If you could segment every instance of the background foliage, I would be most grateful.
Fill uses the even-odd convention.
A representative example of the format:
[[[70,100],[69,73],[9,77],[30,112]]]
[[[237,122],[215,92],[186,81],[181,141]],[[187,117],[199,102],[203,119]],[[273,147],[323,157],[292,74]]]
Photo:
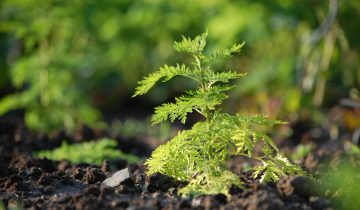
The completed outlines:
[[[79,123],[95,124],[103,112],[107,113],[122,112],[124,101],[129,99],[138,80],[164,63],[172,64],[180,59],[172,50],[173,41],[179,39],[181,34],[193,36],[209,29],[209,50],[215,48],[219,49],[244,40],[246,44],[241,56],[233,58],[229,65],[242,72],[248,72],[248,79],[232,92],[231,100],[227,108],[234,111],[241,109],[251,112],[259,112],[273,116],[280,114],[296,117],[300,109],[311,109],[319,107],[330,107],[349,95],[349,91],[360,87],[360,68],[359,61],[360,43],[358,39],[360,35],[360,4],[358,0],[340,1],[291,1],[277,0],[271,1],[259,0],[227,1],[219,0],[201,1],[179,0],[143,0],[135,1],[125,0],[97,1],[79,0],[71,1],[49,0],[2,0],[0,6],[0,116],[16,108],[24,108],[26,123],[32,128],[47,131],[63,127],[70,131],[74,130]],[[158,103],[177,92],[184,80],[176,80],[170,84],[158,87],[146,100]],[[319,27],[328,21],[327,27]]]
[[[101,139],[92,141],[68,145],[65,140],[60,147],[54,150],[36,152],[34,155],[35,157],[52,159],[53,160],[68,160],[74,163],[84,163],[101,165],[104,160],[122,159],[127,161],[130,163],[137,163],[141,160],[136,155],[124,153],[117,149],[118,144],[116,140],[107,138]]]

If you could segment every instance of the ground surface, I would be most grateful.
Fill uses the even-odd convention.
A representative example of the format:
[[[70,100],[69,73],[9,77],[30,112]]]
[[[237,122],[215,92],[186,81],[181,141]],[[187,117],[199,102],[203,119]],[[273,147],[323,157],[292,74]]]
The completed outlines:
[[[290,177],[281,179],[278,183],[266,184],[259,184],[257,180],[252,180],[247,173],[240,173],[239,167],[241,159],[235,158],[230,164],[233,170],[241,175],[241,179],[246,183],[246,189],[231,188],[230,192],[233,196],[227,200],[224,195],[201,196],[193,199],[181,199],[176,194],[178,187],[182,185],[168,177],[159,174],[149,177],[145,176],[143,165],[129,165],[121,160],[114,162],[115,167],[109,168],[84,164],[74,165],[66,161],[53,161],[45,159],[36,159],[31,156],[33,151],[43,149],[51,149],[60,145],[62,139],[68,138],[72,141],[78,141],[84,139],[91,139],[107,134],[93,131],[85,127],[81,129],[71,137],[66,137],[61,131],[48,137],[40,134],[30,132],[26,130],[21,119],[14,117],[2,117],[0,121],[0,197],[5,207],[9,208],[19,206],[25,209],[214,209],[279,210],[286,209],[291,210],[334,209],[334,205],[324,196],[324,192],[314,189],[313,181],[305,177]],[[312,170],[323,156],[341,151],[342,146],[338,144],[327,144],[325,146],[307,156],[304,161],[306,169]],[[103,187],[100,183],[115,171],[126,167],[130,169],[132,176],[116,188]],[[138,141],[118,138],[123,150],[148,155],[152,149]]]

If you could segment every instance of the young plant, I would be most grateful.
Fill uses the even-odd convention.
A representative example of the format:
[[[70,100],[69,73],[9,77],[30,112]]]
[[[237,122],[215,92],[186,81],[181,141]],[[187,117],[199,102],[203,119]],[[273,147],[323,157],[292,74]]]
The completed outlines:
[[[131,154],[126,154],[122,152],[116,148],[118,144],[116,140],[107,138],[104,138],[99,140],[69,145],[64,141],[60,147],[54,150],[48,151],[39,151],[33,154],[36,157],[43,158],[47,158],[53,160],[62,160],[66,159],[73,163],[85,163],[101,165],[106,158],[108,160],[121,159],[125,160],[130,163],[138,163],[140,158],[135,155]]]
[[[136,89],[134,96],[145,94],[159,81],[165,82],[176,76],[184,76],[198,83],[198,89],[186,91],[184,95],[176,98],[174,103],[167,103],[155,108],[155,112],[151,119],[152,123],[156,124],[169,119],[172,123],[176,118],[185,124],[188,113],[197,112],[204,117],[204,121],[198,122],[189,130],[180,131],[177,136],[157,148],[146,162],[148,174],[161,173],[182,181],[186,181],[190,183],[179,191],[184,196],[190,196],[202,194],[216,194],[221,193],[228,195],[229,188],[233,185],[241,187],[242,183],[237,175],[229,170],[225,161],[235,154],[248,157],[258,160],[259,164],[253,171],[253,176],[263,182],[277,181],[282,176],[293,174],[304,174],[303,170],[298,166],[292,163],[280,154],[278,149],[269,136],[263,132],[253,128],[257,125],[270,126],[283,123],[281,121],[271,120],[262,115],[244,116],[239,114],[233,115],[223,113],[217,108],[228,96],[225,92],[235,87],[228,82],[245,75],[234,71],[218,72],[212,69],[211,64],[215,61],[221,59],[228,59],[241,50],[243,44],[235,44],[230,48],[208,55],[204,54],[207,32],[192,39],[184,37],[181,42],[175,42],[174,47],[176,51],[190,54],[195,61],[189,66],[184,64],[172,66],[165,65],[156,72],[144,78]],[[256,145],[262,141],[262,156],[254,156],[253,152]]]

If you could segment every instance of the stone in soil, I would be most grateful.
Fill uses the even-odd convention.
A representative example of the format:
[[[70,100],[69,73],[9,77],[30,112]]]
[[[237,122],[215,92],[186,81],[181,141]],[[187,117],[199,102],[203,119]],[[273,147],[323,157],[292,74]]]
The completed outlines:
[[[121,170],[120,170],[115,173],[110,177],[106,179],[102,182],[103,185],[109,187],[115,187],[120,185],[121,183],[121,182],[125,181],[125,180],[130,178],[130,173],[128,168],[126,168]]]

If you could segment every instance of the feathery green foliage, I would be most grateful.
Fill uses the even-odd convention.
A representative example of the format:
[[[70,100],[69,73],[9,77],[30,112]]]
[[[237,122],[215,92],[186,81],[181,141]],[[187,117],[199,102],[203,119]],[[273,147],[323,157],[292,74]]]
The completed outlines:
[[[218,59],[225,59],[240,51],[243,44],[237,44],[230,48],[212,54],[208,56],[203,53],[206,45],[207,32],[192,39],[184,37],[181,42],[175,42],[174,46],[177,51],[189,54],[193,57],[194,61],[191,66],[182,65],[170,66],[166,65],[142,80],[136,90],[134,96],[145,94],[160,80],[164,82],[178,75],[190,78],[198,82],[199,86],[197,90],[186,91],[185,95],[176,98],[174,103],[166,103],[156,108],[151,120],[155,124],[169,119],[172,123],[176,119],[185,124],[188,113],[197,112],[203,116],[206,120],[197,123],[189,130],[180,131],[176,137],[157,148],[146,162],[148,174],[160,173],[168,175],[182,181],[186,181],[190,183],[179,191],[181,195],[188,196],[203,194],[214,194],[221,193],[228,195],[229,188],[233,185],[241,187],[242,183],[239,177],[227,168],[225,161],[234,155],[246,156],[258,160],[259,164],[254,170],[253,176],[263,182],[276,181],[282,176],[290,174],[304,174],[301,168],[282,156],[270,137],[261,131],[254,129],[255,126],[271,126],[284,123],[276,120],[271,120],[261,115],[250,116],[232,115],[220,112],[217,106],[221,104],[228,96],[225,92],[234,87],[226,83],[245,75],[236,72],[226,71],[218,73],[212,70],[211,66],[212,62]],[[253,151],[256,145],[262,141],[262,156],[254,157]]]
[[[86,142],[78,144],[69,145],[65,142],[63,142],[60,148],[50,151],[40,151],[33,154],[37,157],[43,158],[45,157],[49,159],[56,160],[63,160],[65,159],[70,161],[73,163],[85,163],[101,165],[104,160],[122,159],[127,161],[130,163],[138,163],[140,159],[136,156],[131,154],[126,154],[117,149],[117,141],[112,139],[106,138],[96,141]]]

